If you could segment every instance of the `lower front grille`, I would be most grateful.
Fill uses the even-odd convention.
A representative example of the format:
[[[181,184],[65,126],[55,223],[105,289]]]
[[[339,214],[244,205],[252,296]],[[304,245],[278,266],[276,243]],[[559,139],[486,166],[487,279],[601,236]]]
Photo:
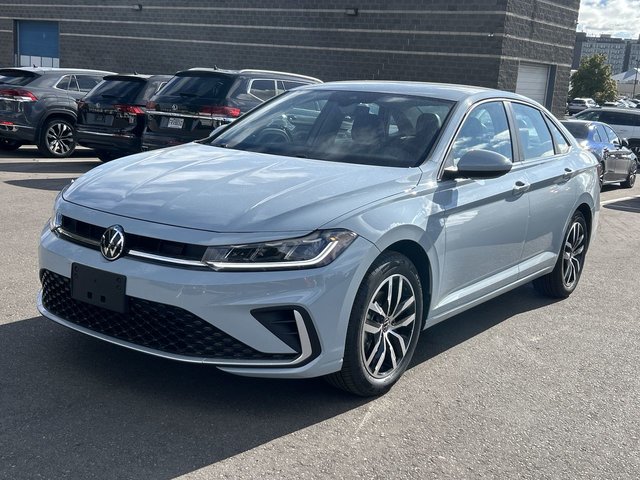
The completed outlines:
[[[159,351],[178,355],[228,360],[278,360],[283,361],[295,359],[300,353],[286,354],[272,354],[259,352],[218,329],[202,319],[183,309],[173,306],[128,296],[128,312],[123,314],[76,300],[71,297],[70,279],[47,270],[42,270],[40,275],[42,284],[42,304],[49,312],[69,322],[113,338]]]

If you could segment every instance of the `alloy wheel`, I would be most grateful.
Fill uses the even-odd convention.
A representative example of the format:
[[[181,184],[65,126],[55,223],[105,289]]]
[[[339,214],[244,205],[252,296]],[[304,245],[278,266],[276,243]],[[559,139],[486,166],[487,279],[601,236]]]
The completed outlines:
[[[68,124],[60,122],[62,123],[54,123],[50,125],[46,132],[46,143],[50,152],[58,156],[63,156],[72,151],[75,145],[75,142],[72,128]]]
[[[578,281],[583,264],[586,237],[583,225],[579,222],[574,222],[566,238],[563,250],[562,276],[564,285],[567,289],[572,289]]]
[[[400,274],[395,274],[388,277],[380,284],[371,298],[366,312],[361,341],[361,353],[364,367],[369,374],[376,378],[384,378],[394,373],[399,367],[405,357],[415,331],[416,321],[416,296],[412,285],[406,277]]]

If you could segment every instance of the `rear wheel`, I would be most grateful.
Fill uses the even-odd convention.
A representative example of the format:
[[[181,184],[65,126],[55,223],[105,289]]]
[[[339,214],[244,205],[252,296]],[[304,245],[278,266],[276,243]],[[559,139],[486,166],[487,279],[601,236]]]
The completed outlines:
[[[74,151],[76,146],[75,129],[73,125],[67,120],[60,118],[54,118],[47,121],[42,128],[38,145],[38,150],[43,156],[57,158],[65,158],[70,156]]]
[[[580,211],[576,211],[573,216],[564,237],[562,248],[553,271],[548,274],[534,280],[533,284],[537,291],[543,295],[555,298],[566,298],[575,290],[580,278],[588,245],[588,232],[586,222],[584,216]]]
[[[621,182],[621,186],[625,188],[631,188],[634,186],[637,174],[637,162],[633,162],[633,163],[630,170],[626,180],[623,182]]]
[[[21,147],[22,143],[19,141],[11,139],[4,138],[0,138],[0,151],[14,151]]]
[[[407,257],[395,252],[388,252],[381,255],[370,268],[358,291],[351,314],[346,338],[343,365],[340,371],[326,377],[328,382],[337,387],[359,396],[375,396],[387,392],[406,370],[415,349],[422,326],[423,299],[420,278],[414,265]]]

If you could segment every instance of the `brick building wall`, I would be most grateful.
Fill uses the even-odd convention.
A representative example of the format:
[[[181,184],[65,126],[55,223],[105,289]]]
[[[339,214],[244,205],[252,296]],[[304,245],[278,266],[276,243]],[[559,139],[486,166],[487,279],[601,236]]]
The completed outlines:
[[[95,0],[14,0],[0,3],[0,65],[14,65],[14,21],[19,20],[44,20],[60,22],[60,66],[152,73],[169,73],[189,67],[218,65],[222,68],[256,68],[291,71],[330,80],[357,79],[392,79],[463,83],[514,90],[519,61],[531,61],[557,65],[554,89],[564,108],[579,0],[546,1],[540,0],[357,0],[350,3],[312,0],[284,0],[268,3],[258,0],[111,0],[107,2]],[[357,16],[346,13],[350,8],[357,8]],[[554,93],[553,110],[559,106]]]

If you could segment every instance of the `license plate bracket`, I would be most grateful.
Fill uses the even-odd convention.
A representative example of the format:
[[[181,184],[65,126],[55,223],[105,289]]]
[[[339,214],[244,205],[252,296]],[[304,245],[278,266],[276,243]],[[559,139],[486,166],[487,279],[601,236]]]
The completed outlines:
[[[71,297],[76,300],[100,307],[120,313],[126,313],[128,305],[126,294],[126,276],[105,271],[79,264],[73,262],[71,274]]]
[[[178,118],[170,117],[168,120],[167,127],[170,128],[174,128],[179,129],[183,128],[184,122],[184,118]]]

